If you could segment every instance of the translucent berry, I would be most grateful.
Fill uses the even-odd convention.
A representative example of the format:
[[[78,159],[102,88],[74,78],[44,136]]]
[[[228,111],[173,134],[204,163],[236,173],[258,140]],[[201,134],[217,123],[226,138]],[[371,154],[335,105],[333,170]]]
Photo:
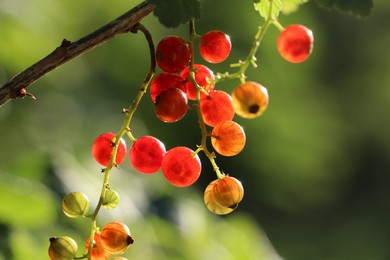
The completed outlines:
[[[166,179],[172,184],[179,187],[184,187],[192,185],[199,177],[201,172],[201,163],[200,159],[197,154],[194,154],[194,151],[186,147],[179,146],[171,149],[165,154],[162,163],[162,171]]]
[[[306,60],[310,55],[312,51],[314,39],[313,34],[311,30],[302,25],[295,24],[287,27],[279,34],[277,41],[277,48],[280,55],[287,61],[293,63],[300,63]]]
[[[185,93],[186,91],[186,86],[184,80],[180,75],[171,73],[161,73],[155,77],[152,82],[150,88],[150,94],[152,99],[155,104],[156,100],[156,97],[164,90],[168,88],[177,88],[181,90]]]
[[[164,71],[170,73],[175,73],[179,72],[185,68],[189,64],[191,57],[191,52],[188,45],[182,38],[175,36],[169,36],[171,37],[166,37],[161,40],[158,44],[156,48],[156,57],[157,65]]]
[[[265,111],[268,106],[269,100],[268,92],[266,88],[256,82],[249,81],[241,84],[233,90],[232,97],[232,102],[234,109],[235,113],[242,117],[247,118],[254,118],[259,116]]]
[[[88,198],[84,193],[80,192],[72,192],[65,195],[65,196],[62,201],[62,208],[65,215],[71,218],[76,218],[85,216],[88,212],[90,204]]]
[[[48,252],[50,259],[51,260],[73,260],[77,253],[78,249],[77,243],[71,238],[66,236],[61,236],[63,237],[52,237],[49,239],[50,243],[49,250],[48,248]]]
[[[209,92],[213,90],[215,85],[214,81],[215,77],[213,72],[207,66],[200,64],[194,64],[195,76],[195,80],[197,84],[201,87],[207,92]],[[188,99],[192,100],[196,100],[196,89],[192,82],[190,78],[190,68],[188,65],[180,74],[186,81],[186,94]],[[203,92],[200,97],[204,96]]]
[[[242,199],[244,194],[244,190],[242,185],[240,181],[233,177],[229,176],[225,176],[224,178],[217,180],[214,186],[214,194],[217,205],[218,204],[224,207],[235,209],[239,203]]]
[[[129,153],[130,161],[134,168],[138,171],[142,173],[149,174],[157,172],[161,167],[162,160],[164,155],[166,151],[164,144],[158,139],[154,137],[150,136],[144,136],[137,139],[133,144],[131,148]]]
[[[107,167],[110,161],[114,145],[116,134],[112,133],[104,133],[96,138],[92,146],[92,154],[94,158],[97,162],[103,166]],[[118,147],[116,155],[115,162],[118,165],[123,161],[126,155],[126,145],[125,141],[121,138],[120,142],[118,143]]]
[[[216,90],[209,92],[209,96],[203,96],[200,102],[200,108],[204,123],[212,127],[223,121],[232,120],[235,114],[234,109],[232,104],[232,100],[231,96],[227,93],[221,90]]]
[[[185,93],[179,89],[175,88],[168,88],[159,94],[156,99],[155,108],[155,112],[158,118],[162,121],[168,123],[176,122],[183,118],[186,113],[188,109],[188,100]]]
[[[232,48],[230,38],[228,35],[221,31],[217,30],[213,30],[203,35],[200,42],[199,47],[199,51],[203,59],[211,63],[218,63],[222,62],[226,60],[230,53]]]
[[[101,244],[105,251],[111,254],[120,254],[124,253],[130,244],[133,244],[134,240],[131,236],[129,228],[124,224],[120,222],[110,222],[104,226],[100,234],[100,238]]]
[[[103,199],[102,206],[106,209],[112,209],[116,208],[119,203],[120,198],[118,193],[115,191],[111,189],[107,189],[109,190],[106,190],[105,195]]]
[[[211,137],[211,142],[214,149],[220,154],[226,156],[233,156],[241,152],[244,147],[246,142],[246,138],[245,133],[242,127],[237,123],[233,121],[223,121],[214,127],[212,131]]]
[[[94,242],[92,246],[91,255],[91,260],[105,260],[109,259],[110,255],[110,253],[109,253],[102,247],[101,238],[100,234],[96,233],[94,235]],[[90,249],[89,248],[90,242],[90,238],[89,236],[86,242],[86,250]]]
[[[207,208],[212,212],[219,215],[225,215],[231,213],[234,209],[235,208],[224,207],[217,203],[215,195],[214,187],[216,184],[218,180],[213,180],[206,188],[204,194],[204,202]]]

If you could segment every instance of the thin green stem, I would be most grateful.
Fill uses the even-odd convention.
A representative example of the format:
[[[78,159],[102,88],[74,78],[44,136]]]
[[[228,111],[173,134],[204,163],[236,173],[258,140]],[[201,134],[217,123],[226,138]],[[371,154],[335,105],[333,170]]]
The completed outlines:
[[[262,26],[259,26],[254,38],[252,46],[245,60],[229,65],[232,67],[237,67],[239,68],[237,72],[231,74],[227,72],[223,73],[218,73],[216,76],[216,81],[222,81],[228,79],[240,79],[241,83],[245,82],[246,78],[245,74],[250,64],[251,65],[256,68],[257,67],[256,58],[257,53],[264,36],[268,29],[271,24],[273,24],[280,29],[284,27],[276,20],[272,16],[272,11],[273,5],[271,0],[269,14],[270,14]]]
[[[198,148],[195,153],[200,152],[198,151],[203,151],[210,161],[217,176],[220,179],[224,177],[224,174],[220,170],[215,161],[215,153],[210,151],[207,147],[207,139],[209,136],[200,108],[200,99],[201,95],[200,94],[203,88],[198,85],[195,79],[194,60],[192,57],[190,64],[190,79],[193,84],[196,88],[196,100],[194,105],[198,118],[199,126],[201,130],[201,134],[202,136],[201,140],[201,144]],[[195,29],[195,23],[194,19],[191,19],[190,24],[190,41],[189,45],[191,53],[194,58],[194,47],[193,47],[196,37],[197,37]]]
[[[150,55],[151,59],[151,63],[149,72],[147,76],[143,82],[140,89],[131,105],[128,109],[124,109],[125,117],[121,127],[115,137],[112,144],[113,148],[110,161],[106,168],[101,171],[104,173],[103,183],[98,203],[91,217],[91,224],[90,243],[86,257],[91,260],[91,254],[94,241],[94,236],[98,229],[96,220],[99,212],[103,204],[106,192],[110,188],[109,183],[109,178],[111,170],[115,167],[118,167],[115,160],[119,144],[123,135],[127,134],[133,143],[136,140],[133,136],[130,131],[130,124],[134,114],[154,75],[156,70],[155,51],[153,41],[151,35],[147,29],[142,25],[138,23],[132,27],[131,32],[135,33],[141,30],[145,36],[149,46]]]

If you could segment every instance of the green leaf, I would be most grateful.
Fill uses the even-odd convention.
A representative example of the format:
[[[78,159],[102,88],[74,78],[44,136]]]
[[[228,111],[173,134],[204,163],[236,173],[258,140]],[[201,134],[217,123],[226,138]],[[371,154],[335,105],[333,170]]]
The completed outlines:
[[[365,17],[369,15],[370,14],[373,7],[373,0],[316,0],[317,4],[320,6],[337,10],[343,12],[351,13],[352,14],[358,17]]]
[[[254,5],[256,10],[259,11],[260,15],[266,20],[270,17],[273,19],[275,19],[278,17],[283,5],[281,0],[252,0],[254,1]],[[270,12],[271,10],[271,14]]]
[[[299,6],[303,4],[308,2],[310,0],[284,0],[283,3],[283,7],[282,12],[285,14],[289,14],[298,10]]]
[[[178,26],[187,22],[193,18],[200,18],[200,2],[197,0],[149,0],[149,2],[157,6],[155,7],[154,15],[158,17],[160,23],[169,28],[173,28]]]

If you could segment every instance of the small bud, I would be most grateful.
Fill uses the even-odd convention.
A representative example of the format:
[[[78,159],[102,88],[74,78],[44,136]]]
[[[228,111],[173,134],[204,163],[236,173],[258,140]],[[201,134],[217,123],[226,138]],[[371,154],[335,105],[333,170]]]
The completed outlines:
[[[49,250],[48,248],[48,252],[50,259],[51,260],[73,260],[76,255],[78,248],[77,244],[72,238],[65,236],[61,236],[63,237],[52,237],[49,239],[50,243]]]
[[[75,218],[82,217],[86,215],[88,211],[90,206],[88,197],[83,193],[79,192],[71,192],[64,197],[62,201],[62,208],[65,215],[71,218]]]
[[[105,194],[105,196],[103,200],[102,206],[107,209],[112,209],[116,208],[119,202],[119,196],[117,192],[113,190],[109,189],[108,189]]]

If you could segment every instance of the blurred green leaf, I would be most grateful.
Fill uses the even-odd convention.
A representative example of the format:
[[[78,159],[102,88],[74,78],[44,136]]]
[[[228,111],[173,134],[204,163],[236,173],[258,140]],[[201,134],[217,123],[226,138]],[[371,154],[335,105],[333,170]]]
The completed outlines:
[[[365,17],[369,15],[370,14],[373,7],[373,0],[316,0],[317,4],[320,6],[333,9],[344,12],[352,13],[354,15],[358,17]]]
[[[161,23],[165,26],[169,28],[174,28],[189,21],[190,19],[195,18],[200,18],[200,4],[198,0],[149,0],[149,2],[156,5],[154,13],[158,18]]]
[[[44,186],[38,182],[2,173],[0,176],[0,196],[3,206],[0,207],[0,221],[7,223],[13,226],[35,227],[47,225],[53,222],[55,217],[57,208],[51,192]],[[4,208],[4,202],[6,202],[6,206]]]
[[[310,0],[284,0],[283,2],[283,6],[282,11],[284,14],[288,14],[294,12],[298,10],[299,6],[303,4],[308,2]]]
[[[274,20],[275,19],[278,17],[283,5],[281,0],[254,0],[254,5],[256,10],[259,11],[260,15],[266,20],[271,16]],[[272,8],[271,6],[272,3]],[[269,13],[272,12],[271,14]]]

